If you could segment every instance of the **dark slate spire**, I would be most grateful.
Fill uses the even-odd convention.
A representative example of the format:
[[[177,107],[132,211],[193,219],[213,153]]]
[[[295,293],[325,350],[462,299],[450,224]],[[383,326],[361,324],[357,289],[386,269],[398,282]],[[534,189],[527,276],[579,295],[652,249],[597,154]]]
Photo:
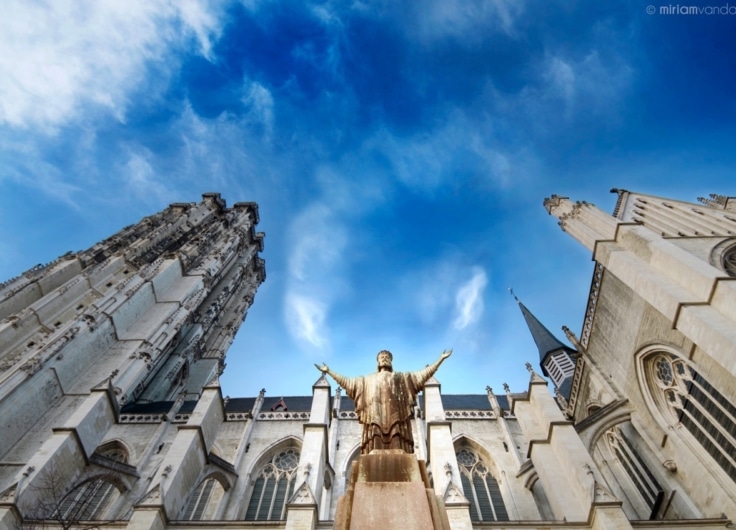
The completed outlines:
[[[575,351],[558,340],[526,307],[516,296],[511,288],[509,290],[519,306],[539,351],[540,366],[546,376],[551,377],[555,385],[567,399],[569,393],[569,387],[571,383],[572,370],[574,366]]]
[[[561,342],[544,326],[540,322],[516,296],[511,289],[510,290],[518,304],[525,319],[534,340],[538,348],[540,357],[540,363],[544,363],[546,356],[553,352],[563,349],[572,354],[575,351],[565,345]]]

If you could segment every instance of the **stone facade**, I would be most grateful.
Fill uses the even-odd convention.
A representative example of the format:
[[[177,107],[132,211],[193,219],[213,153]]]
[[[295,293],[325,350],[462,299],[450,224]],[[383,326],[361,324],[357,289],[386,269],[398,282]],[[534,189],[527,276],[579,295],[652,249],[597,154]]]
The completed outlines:
[[[70,527],[99,524],[125,529],[226,528],[330,529],[359,450],[361,430],[351,401],[321,377],[307,396],[223,398],[217,381],[225,354],[265,275],[256,204],[239,202],[229,209],[218,194],[205,194],[201,203],[175,204],[89,249],[35,268],[0,287],[0,528]],[[523,392],[442,395],[439,381],[430,378],[411,418],[417,458],[425,461],[432,489],[443,501],[451,528],[725,528],[736,515],[736,440],[736,258],[736,200],[715,196],[696,205],[621,191],[613,217],[591,205],[553,196],[544,203],[566,231],[590,249],[597,263],[581,338],[564,330],[575,349],[562,348],[575,359],[574,372],[554,399],[547,382],[530,367],[530,383]]]

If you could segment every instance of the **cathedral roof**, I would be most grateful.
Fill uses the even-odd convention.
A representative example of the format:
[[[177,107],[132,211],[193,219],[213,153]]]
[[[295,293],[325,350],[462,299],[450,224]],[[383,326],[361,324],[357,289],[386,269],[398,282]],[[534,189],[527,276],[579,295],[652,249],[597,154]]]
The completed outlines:
[[[247,398],[230,398],[227,402],[225,406],[225,410],[227,413],[236,412],[248,412],[252,411],[255,403],[256,399],[255,397],[251,397]]]
[[[446,410],[491,410],[491,406],[487,395],[483,394],[447,395],[441,395],[443,408]]]
[[[444,410],[492,410],[487,394],[442,394],[441,399]],[[502,410],[509,410],[508,396],[504,395],[494,395]],[[424,409],[424,396],[422,393],[418,398],[420,408]]]
[[[120,413],[129,414],[164,414],[169,412],[174,404],[174,401],[156,401],[158,402],[138,403],[133,403],[123,406]]]

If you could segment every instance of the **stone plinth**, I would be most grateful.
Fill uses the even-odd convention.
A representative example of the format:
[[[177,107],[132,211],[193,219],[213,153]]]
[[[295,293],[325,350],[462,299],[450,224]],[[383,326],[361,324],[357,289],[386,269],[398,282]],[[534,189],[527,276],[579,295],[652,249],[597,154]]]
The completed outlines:
[[[424,461],[419,461],[414,454],[407,454],[400,450],[375,450],[371,454],[360,456],[353,466],[346,494],[339,499],[335,516],[335,528],[339,530],[368,530],[378,528],[386,528],[450,530],[449,520],[442,499],[435,495],[429,484]]]

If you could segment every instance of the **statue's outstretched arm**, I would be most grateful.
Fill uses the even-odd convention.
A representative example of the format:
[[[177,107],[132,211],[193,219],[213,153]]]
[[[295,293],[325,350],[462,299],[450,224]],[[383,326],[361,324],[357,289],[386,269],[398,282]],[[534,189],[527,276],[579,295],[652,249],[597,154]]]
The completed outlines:
[[[452,354],[453,350],[451,349],[449,350],[444,350],[436,362],[420,371],[414,372],[412,374],[416,382],[419,386],[423,386],[426,381],[431,378],[438,369],[442,362]]]
[[[352,387],[351,378],[342,375],[334,372],[323,362],[322,366],[315,364],[315,367],[323,373],[330,375],[336,382],[348,392],[349,392]]]

